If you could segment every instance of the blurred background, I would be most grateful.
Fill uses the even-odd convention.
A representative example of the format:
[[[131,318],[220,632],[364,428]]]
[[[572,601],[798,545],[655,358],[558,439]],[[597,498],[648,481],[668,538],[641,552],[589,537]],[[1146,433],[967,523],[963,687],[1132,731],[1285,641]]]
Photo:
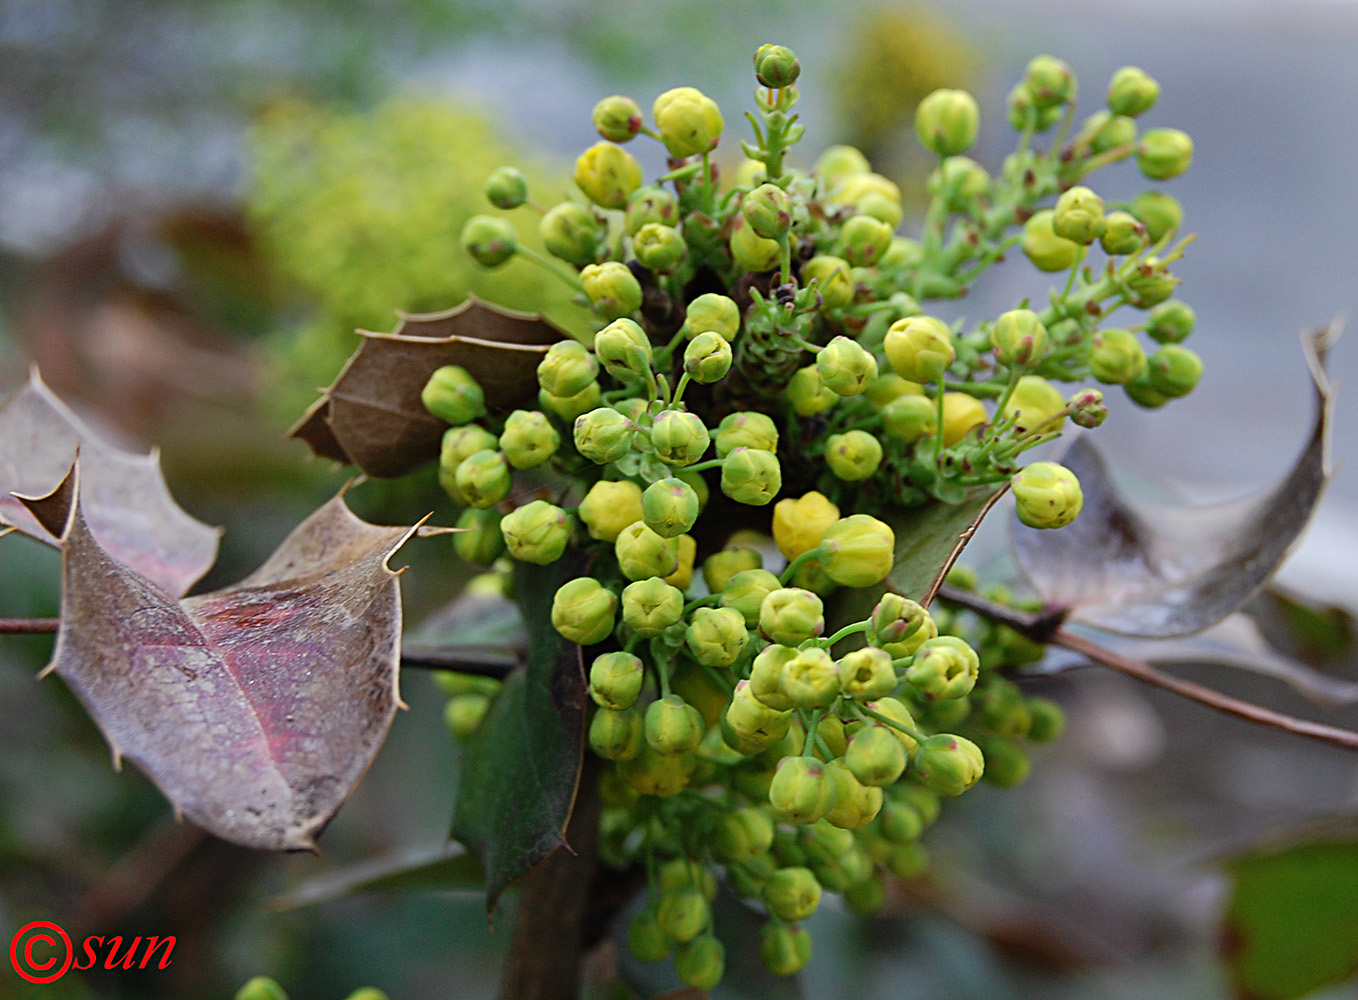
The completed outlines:
[[[1033,54],[1049,52],[1072,64],[1091,112],[1115,68],[1139,64],[1163,85],[1148,123],[1186,129],[1196,144],[1193,170],[1170,186],[1198,238],[1175,270],[1199,319],[1192,343],[1207,371],[1194,395],[1160,411],[1137,410],[1117,395],[1098,440],[1119,468],[1199,500],[1237,496],[1278,480],[1304,443],[1312,406],[1297,333],[1357,311],[1358,4],[1336,1],[1143,0],[1135,4],[961,0],[947,5],[680,0],[633,5],[584,0],[0,0],[0,397],[23,382],[30,365],[107,436],[137,449],[160,445],[171,489],[193,515],[226,528],[222,555],[205,588],[239,580],[345,478],[282,435],[354,348],[353,329],[391,329],[397,312],[445,309],[469,293],[536,306],[570,327],[582,317],[521,262],[491,274],[474,268],[457,246],[462,222],[485,209],[480,182],[496,165],[520,163],[541,201],[565,195],[574,156],[596,140],[589,113],[600,96],[625,92],[644,106],[673,85],[696,84],[721,103],[728,127],[719,155],[734,163],[751,95],[750,54],[765,40],[793,46],[802,62],[803,167],[827,144],[853,142],[910,195],[930,169],[910,130],[915,102],[939,85],[971,88],[983,109],[976,159],[994,169],[1012,145],[1003,98]],[[1082,671],[1039,682],[1070,711],[1069,735],[1040,754],[1023,789],[968,794],[930,836],[932,883],[869,922],[829,909],[814,920],[817,953],[805,985],[808,997],[1229,997],[1217,926],[1227,887],[1218,858],[1272,830],[1355,809],[1358,758],[1229,720],[1105,675]],[[112,772],[99,734],[58,681],[33,682],[51,650],[49,638],[0,636],[0,928],[51,918],[75,933],[174,934],[180,939],[171,970],[63,979],[31,996],[222,997],[256,972],[274,975],[298,998],[334,998],[369,983],[400,997],[494,995],[514,901],[488,926],[478,897],[420,894],[367,896],[281,913],[269,901],[307,878],[391,851],[439,845],[450,821],[457,755],[429,677],[407,670],[404,712],[371,773],[324,837],[322,858],[261,856],[196,837],[136,771]],[[1305,542],[1280,579],[1322,604],[1326,640],[1306,653],[1339,676],[1357,677],[1348,610],[1358,610],[1358,412],[1341,393],[1334,429],[1337,474]],[[56,614],[56,556],[13,537],[0,544],[0,618]],[[446,602],[463,582],[446,539],[407,548],[406,617],[415,624]],[[353,493],[360,513],[394,524],[440,507],[432,472]],[[1194,677],[1278,708],[1353,727],[1358,711],[1312,706],[1272,681],[1195,666]],[[1047,287],[1019,261],[988,273],[958,313],[981,319]],[[1130,164],[1098,175],[1105,199],[1128,199],[1147,186]],[[1358,346],[1341,340],[1330,361],[1336,382],[1358,371]],[[0,996],[23,996],[22,982],[0,968]],[[649,175],[662,161],[640,149]],[[1358,997],[1352,984],[1324,995]]]

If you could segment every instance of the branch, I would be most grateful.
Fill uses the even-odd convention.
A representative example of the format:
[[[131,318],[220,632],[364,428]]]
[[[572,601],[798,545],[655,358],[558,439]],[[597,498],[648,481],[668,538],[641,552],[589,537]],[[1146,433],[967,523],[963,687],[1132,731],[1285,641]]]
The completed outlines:
[[[407,668],[456,671],[462,673],[502,680],[512,671],[520,666],[520,662],[507,662],[503,657],[495,658],[501,647],[488,647],[478,655],[478,647],[473,646],[441,647],[408,646],[402,649],[400,666]]]
[[[55,633],[58,629],[60,620],[56,618],[0,618],[0,634],[46,634]]]
[[[1285,715],[1221,693],[1205,686],[1169,675],[1145,663],[1123,656],[1060,627],[1065,615],[1064,611],[1024,612],[983,599],[967,591],[945,585],[940,591],[939,597],[1013,629],[1039,643],[1056,645],[1082,655],[1096,663],[1235,717],[1350,750],[1358,750],[1358,733]]]

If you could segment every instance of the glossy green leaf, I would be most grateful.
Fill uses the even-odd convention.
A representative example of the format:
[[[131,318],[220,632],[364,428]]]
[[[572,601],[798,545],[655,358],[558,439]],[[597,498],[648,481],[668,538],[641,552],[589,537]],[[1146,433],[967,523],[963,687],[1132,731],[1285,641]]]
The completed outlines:
[[[564,834],[573,806],[580,773],[587,694],[578,646],[564,640],[550,624],[551,601],[559,585],[584,567],[568,558],[548,567],[516,563],[516,588],[529,636],[528,666],[509,675],[483,722],[467,744],[451,832],[479,860],[485,872],[488,908],[493,909],[503,889],[564,843]]]
[[[1237,858],[1229,863],[1233,891],[1222,924],[1223,953],[1238,996],[1244,1000],[1293,1000],[1358,974],[1358,839],[1346,839],[1315,839]]]
[[[327,902],[358,892],[412,890],[443,891],[481,891],[484,886],[484,877],[479,864],[460,844],[450,843],[433,850],[421,849],[381,857],[307,880],[291,892],[273,901],[273,909],[286,910]]]
[[[943,580],[980,523],[1007,486],[1003,483],[968,488],[958,504],[935,503],[890,514],[885,519],[895,534],[896,544],[894,566],[887,580],[895,590],[925,605],[931,602]]]

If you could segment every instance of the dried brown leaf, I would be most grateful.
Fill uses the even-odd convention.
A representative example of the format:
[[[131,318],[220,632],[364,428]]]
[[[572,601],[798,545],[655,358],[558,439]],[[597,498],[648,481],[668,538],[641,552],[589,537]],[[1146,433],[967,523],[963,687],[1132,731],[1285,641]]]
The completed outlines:
[[[184,816],[221,838],[246,846],[272,850],[309,849],[367,770],[385,738],[399,703],[397,674],[401,617],[397,576],[385,563],[415,529],[373,526],[355,517],[338,495],[304,521],[259,570],[232,588],[178,601],[106,552],[85,522],[78,467],[62,486],[73,498],[63,536],[63,614],[50,666],[79,697],[109,742],[117,765],[124,756],[138,765]]]
[[[54,547],[66,521],[65,507],[46,505],[46,522],[12,494],[31,497],[48,495],[62,482],[79,451],[81,468],[84,519],[107,553],[176,596],[183,594],[210,568],[216,558],[220,531],[192,518],[175,503],[164,482],[156,451],[143,456],[108,445],[91,432],[50,389],[34,369],[27,384],[0,407],[0,528],[6,525]]]
[[[549,346],[568,335],[537,314],[514,312],[473,298],[446,312],[403,316],[395,331],[388,333],[359,332],[362,342],[332,385],[288,433],[306,442],[317,456],[351,462],[373,477],[402,476],[436,457],[447,424],[430,414],[421,403],[420,393],[433,372],[444,365],[459,365],[469,371],[483,388],[490,413],[504,414],[537,398],[536,367]]]

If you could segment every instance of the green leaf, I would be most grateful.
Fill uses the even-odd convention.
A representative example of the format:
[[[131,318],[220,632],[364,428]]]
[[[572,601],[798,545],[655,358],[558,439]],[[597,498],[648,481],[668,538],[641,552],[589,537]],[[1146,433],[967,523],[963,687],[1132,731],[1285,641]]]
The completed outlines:
[[[895,534],[896,542],[894,566],[887,580],[895,590],[927,606],[977,527],[1006,487],[1005,482],[969,488],[957,504],[937,503],[889,514],[885,518]]]
[[[1358,968],[1358,839],[1322,838],[1239,857],[1229,863],[1233,891],[1221,926],[1224,957],[1241,1000],[1291,1000],[1352,977]]]
[[[564,832],[573,807],[582,759],[584,720],[587,696],[579,647],[563,639],[550,624],[551,600],[560,584],[583,570],[582,562],[566,558],[546,568],[516,562],[516,590],[530,638],[527,668],[511,673],[466,749],[451,833],[479,859],[486,874],[487,904],[491,911],[505,887],[564,843]]]
[[[405,662],[456,670],[467,669],[472,665],[511,668],[523,662],[528,637],[518,604],[502,596],[491,594],[464,593],[402,638],[402,655]]]
[[[482,891],[485,879],[478,862],[460,844],[450,843],[433,850],[421,849],[385,856],[309,879],[289,893],[272,901],[272,909],[289,910],[331,901],[356,892],[406,890],[453,891]]]

